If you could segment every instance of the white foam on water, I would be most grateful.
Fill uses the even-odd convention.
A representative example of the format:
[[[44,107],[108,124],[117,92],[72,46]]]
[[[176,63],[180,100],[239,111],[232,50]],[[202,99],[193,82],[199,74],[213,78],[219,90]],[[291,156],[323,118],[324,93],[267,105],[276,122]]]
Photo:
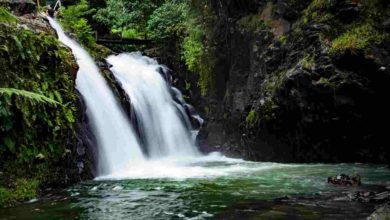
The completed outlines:
[[[234,159],[225,157],[218,154],[209,154],[211,155],[200,157],[183,157],[177,158],[171,157],[158,160],[148,161],[137,163],[129,163],[125,169],[105,176],[101,176],[95,179],[96,181],[111,180],[140,179],[162,179],[183,180],[195,178],[212,178],[237,175],[242,176],[261,171],[266,170],[289,166],[289,165],[274,163],[262,163],[250,162],[239,159]]]

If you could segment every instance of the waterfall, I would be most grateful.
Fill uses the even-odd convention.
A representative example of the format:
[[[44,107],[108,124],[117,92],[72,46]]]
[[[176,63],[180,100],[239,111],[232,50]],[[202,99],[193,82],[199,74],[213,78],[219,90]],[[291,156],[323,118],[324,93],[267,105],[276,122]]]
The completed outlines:
[[[193,139],[188,127],[192,127],[184,108],[173,100],[172,94],[180,93],[174,87],[170,87],[169,83],[163,78],[169,78],[166,75],[162,76],[161,69],[164,68],[153,59],[143,56],[139,53],[124,53],[126,54],[114,55],[107,58],[108,63],[112,65],[111,70],[119,83],[130,98],[132,108],[135,114],[139,128],[141,138],[148,155],[152,159],[158,159],[168,157],[176,158],[181,157],[194,157],[200,155],[196,147]],[[177,96],[180,102],[184,103],[180,95]]]
[[[136,121],[133,125],[120,105],[118,101],[90,55],[78,43],[67,36],[57,22],[48,16],[49,23],[57,32],[60,41],[71,49],[77,61],[79,68],[76,81],[76,87],[86,103],[88,117],[91,123],[92,130],[97,139],[98,157],[98,179],[111,178],[124,178],[141,174],[141,176],[158,175],[169,170],[176,172],[175,165],[197,158],[201,155],[196,148],[193,134],[197,132],[195,128],[199,128],[203,121],[190,105],[185,102],[179,90],[171,86],[171,78],[166,68],[160,65],[154,60],[137,53],[114,55],[107,58],[108,63],[112,65],[111,69],[116,79],[130,98],[132,113]]]
[[[75,41],[66,36],[59,24],[53,19],[48,17],[50,24],[57,32],[60,41],[71,49],[77,61],[79,68],[76,81],[76,88],[81,94],[86,103],[87,109],[87,115],[91,122],[93,132],[96,137],[98,146],[98,175],[107,175],[121,170],[125,168],[129,161],[135,162],[144,160],[140,145],[127,117],[117,101],[113,93],[104,79],[94,61],[86,51]]]

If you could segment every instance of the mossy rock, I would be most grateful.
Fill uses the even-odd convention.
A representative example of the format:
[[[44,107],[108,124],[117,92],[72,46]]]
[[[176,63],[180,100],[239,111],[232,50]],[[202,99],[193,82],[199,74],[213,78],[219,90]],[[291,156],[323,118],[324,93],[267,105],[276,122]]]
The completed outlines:
[[[70,50],[59,43],[56,37],[50,33],[42,32],[37,33],[24,26],[20,26],[15,22],[2,23],[0,25],[0,88],[9,92],[0,93],[0,205],[9,205],[15,202],[36,197],[38,188],[44,186],[57,186],[66,184],[69,180],[69,173],[71,169],[68,151],[75,145],[78,113],[77,103],[79,99],[75,87],[75,82],[77,66]],[[47,103],[45,98],[58,104]]]
[[[345,52],[355,53],[359,50],[362,50],[366,48],[371,45],[378,45],[386,40],[390,39],[390,35],[387,33],[381,32],[376,29],[370,24],[366,23],[366,24],[357,25],[339,36],[333,40],[331,44],[331,48],[330,52],[334,54],[347,53]]]

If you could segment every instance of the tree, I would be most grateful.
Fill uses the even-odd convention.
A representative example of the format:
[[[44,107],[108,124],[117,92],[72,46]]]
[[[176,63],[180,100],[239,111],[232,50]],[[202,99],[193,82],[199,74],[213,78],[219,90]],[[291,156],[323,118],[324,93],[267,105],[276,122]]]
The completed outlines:
[[[152,13],[147,23],[147,29],[151,36],[154,40],[161,41],[167,38],[172,37],[176,37],[180,35],[184,35],[185,32],[188,25],[187,24],[190,19],[189,12],[190,14],[190,9],[187,1],[179,1],[169,0],[163,4]]]
[[[94,17],[97,21],[102,23],[106,25],[111,28],[111,32],[118,33],[122,35],[126,35],[126,32],[135,33],[139,36],[143,36],[146,40],[147,36],[147,22],[150,16],[153,12],[163,1],[161,0],[107,0],[105,8],[99,9],[97,13]]]

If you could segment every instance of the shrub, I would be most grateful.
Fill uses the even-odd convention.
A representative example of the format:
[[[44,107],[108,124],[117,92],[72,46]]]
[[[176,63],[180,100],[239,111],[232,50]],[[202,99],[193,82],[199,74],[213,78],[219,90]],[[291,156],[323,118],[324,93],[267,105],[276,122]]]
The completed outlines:
[[[251,126],[253,126],[255,123],[257,119],[258,118],[257,113],[255,110],[251,110],[248,114],[246,118],[246,123]]]
[[[157,41],[161,41],[167,38],[172,37],[181,36],[185,32],[186,26],[186,22],[190,19],[189,12],[190,11],[189,6],[186,2],[181,2],[179,3],[171,1],[167,1],[154,11],[150,17],[147,23],[147,29],[150,37]]]
[[[0,187],[0,207],[10,206],[19,201],[24,201],[35,198],[38,196],[38,191],[39,183],[37,180],[31,179],[19,178],[21,179],[18,179],[13,183],[11,188],[8,188]]]
[[[60,21],[64,29],[71,32],[75,34],[78,41],[85,47],[91,51],[95,48],[96,44],[93,31],[86,18],[88,16],[94,13],[96,11],[93,9],[89,9],[88,3],[84,0],[81,0],[78,4],[69,6],[65,8],[62,8],[61,13]]]
[[[285,45],[288,41],[288,35],[282,35],[278,37],[277,40],[283,45]]]
[[[266,98],[261,106],[261,112],[262,118],[268,121],[269,121],[273,120],[277,118],[277,111],[279,107],[278,106],[276,102],[271,98]]]
[[[184,38],[182,57],[186,64],[189,70],[194,72],[198,71],[199,60],[200,60],[203,54],[204,50],[203,40],[204,33],[201,28],[200,26],[194,26],[194,28],[190,30],[188,36]]]
[[[109,27],[112,31],[115,30],[122,32],[131,29],[135,30],[139,34],[136,38],[147,38],[147,23],[150,16],[157,7],[161,5],[162,1],[150,0],[134,0],[130,1],[126,0],[106,0],[106,7],[102,8],[97,11],[96,15],[93,16],[95,20]]]
[[[331,46],[330,53],[344,53],[348,51],[353,53],[357,51],[365,48],[371,44],[379,44],[385,40],[390,34],[381,33],[375,29],[369,24],[364,24],[362,25],[358,25],[347,31],[332,41]]]
[[[313,55],[309,54],[305,54],[303,58],[300,61],[300,62],[304,68],[309,69],[311,69],[315,67],[315,59]]]
[[[12,204],[12,193],[9,189],[1,187],[0,188],[0,207],[2,207],[10,205],[11,202]]]
[[[0,22],[3,23],[16,23],[18,19],[10,12],[6,9],[4,7],[0,7]]]
[[[21,201],[35,198],[36,196],[37,198],[39,182],[36,180],[29,180],[22,178],[21,179],[17,179],[14,184],[14,188],[12,192],[12,197],[16,200]]]

